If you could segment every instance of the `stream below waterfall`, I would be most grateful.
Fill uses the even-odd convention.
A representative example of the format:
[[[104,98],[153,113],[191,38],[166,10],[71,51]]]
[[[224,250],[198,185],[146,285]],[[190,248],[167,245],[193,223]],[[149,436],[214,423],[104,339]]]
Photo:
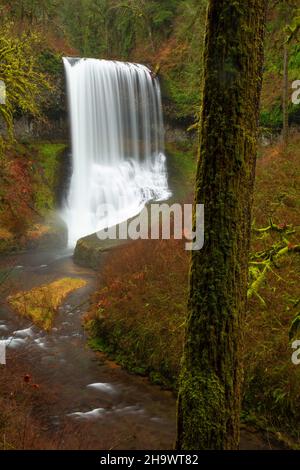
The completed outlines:
[[[70,250],[61,252],[29,253],[13,256],[14,267],[11,276],[16,289],[27,290],[63,277],[77,277],[87,280],[87,286],[69,295],[61,307],[55,321],[53,331],[47,333],[31,324],[29,320],[20,317],[5,304],[0,307],[0,339],[10,339],[7,357],[7,367],[10,367],[9,361],[11,348],[21,356],[26,368],[25,372],[33,373],[34,379],[42,388],[55,396],[50,406],[37,407],[38,420],[43,423],[43,429],[58,436],[64,434],[64,428],[76,429],[79,436],[79,445],[91,449],[172,449],[175,437],[175,400],[171,393],[150,384],[147,379],[131,375],[110,361],[104,356],[91,351],[86,344],[86,338],[81,319],[86,310],[89,297],[95,285],[96,272],[75,266]],[[1,264],[8,263],[10,257],[2,257]]]
[[[158,450],[173,449],[176,431],[176,402],[173,394],[151,384],[148,379],[130,374],[102,354],[93,352],[87,345],[87,338],[82,325],[82,319],[96,283],[96,272],[89,269],[82,268],[74,264],[71,249],[59,252],[30,252],[18,255],[0,257],[0,269],[13,265],[10,278],[14,290],[26,290],[65,277],[78,277],[87,281],[87,286],[70,294],[61,306],[55,320],[54,326],[50,333],[46,333],[12,311],[4,301],[0,306],[0,339],[9,339],[6,367],[10,368],[10,359],[20,361],[25,373],[31,374],[43,393],[33,408],[42,433],[46,433],[57,449],[134,450]],[[261,450],[283,448],[270,436],[261,434],[254,429],[243,429],[241,433],[241,449],[246,450],[257,449]]]

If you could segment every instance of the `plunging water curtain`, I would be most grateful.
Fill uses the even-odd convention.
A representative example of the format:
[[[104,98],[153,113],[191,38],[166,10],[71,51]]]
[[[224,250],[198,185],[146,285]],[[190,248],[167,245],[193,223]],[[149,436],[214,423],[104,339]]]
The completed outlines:
[[[79,238],[121,222],[139,213],[147,202],[167,199],[169,195],[164,149],[164,133],[160,86],[147,67],[141,65],[94,59],[74,59],[64,58],[70,110],[72,144],[73,172],[68,196],[63,215],[69,229],[69,245],[73,246]]]

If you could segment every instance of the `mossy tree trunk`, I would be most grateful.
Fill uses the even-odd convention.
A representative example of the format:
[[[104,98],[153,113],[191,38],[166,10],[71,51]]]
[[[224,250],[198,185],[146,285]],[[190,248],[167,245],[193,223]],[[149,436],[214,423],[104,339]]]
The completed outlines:
[[[263,41],[267,1],[263,0],[210,0],[209,4],[204,59],[205,63],[202,117],[200,137],[200,153],[196,184],[196,203],[205,205],[205,243],[202,251],[194,251],[192,255],[190,281],[189,308],[181,376],[179,385],[177,449],[237,449],[239,444],[241,368],[240,357],[241,329],[246,302],[251,211],[257,148],[257,134],[263,60]]]

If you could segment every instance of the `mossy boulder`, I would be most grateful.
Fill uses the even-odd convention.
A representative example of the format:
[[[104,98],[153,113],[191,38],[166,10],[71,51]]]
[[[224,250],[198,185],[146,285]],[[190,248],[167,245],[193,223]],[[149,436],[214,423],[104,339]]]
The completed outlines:
[[[105,229],[98,233],[100,236],[96,233],[82,238],[78,240],[74,253],[74,260],[78,265],[94,269],[98,268],[103,254],[110,251],[121,247],[130,242],[130,239],[105,239],[107,232]],[[127,227],[138,218],[142,224],[143,218],[148,218],[148,214],[147,211],[142,211],[141,213],[128,219],[128,220],[109,228],[112,234],[116,234],[123,233],[124,229],[123,223],[127,224]],[[149,219],[147,223],[150,223]]]
[[[112,240],[100,240],[96,233],[89,236],[79,239],[76,245],[73,258],[74,258],[75,263],[81,266],[96,269],[98,268],[103,254],[122,245],[128,241],[124,240],[118,240],[120,239]]]

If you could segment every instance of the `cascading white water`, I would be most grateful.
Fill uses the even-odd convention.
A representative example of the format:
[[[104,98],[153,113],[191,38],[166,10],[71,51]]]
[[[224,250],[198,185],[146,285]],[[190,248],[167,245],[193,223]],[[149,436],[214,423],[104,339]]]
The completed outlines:
[[[64,58],[68,90],[71,124],[73,170],[69,192],[63,215],[68,227],[69,235],[69,245],[73,246],[79,238],[119,223],[138,214],[149,200],[167,200],[169,194],[164,148],[164,135],[160,88],[158,80],[152,76],[151,71],[146,67],[141,65],[94,59],[76,59]],[[108,208],[107,214],[102,208],[105,204]]]

